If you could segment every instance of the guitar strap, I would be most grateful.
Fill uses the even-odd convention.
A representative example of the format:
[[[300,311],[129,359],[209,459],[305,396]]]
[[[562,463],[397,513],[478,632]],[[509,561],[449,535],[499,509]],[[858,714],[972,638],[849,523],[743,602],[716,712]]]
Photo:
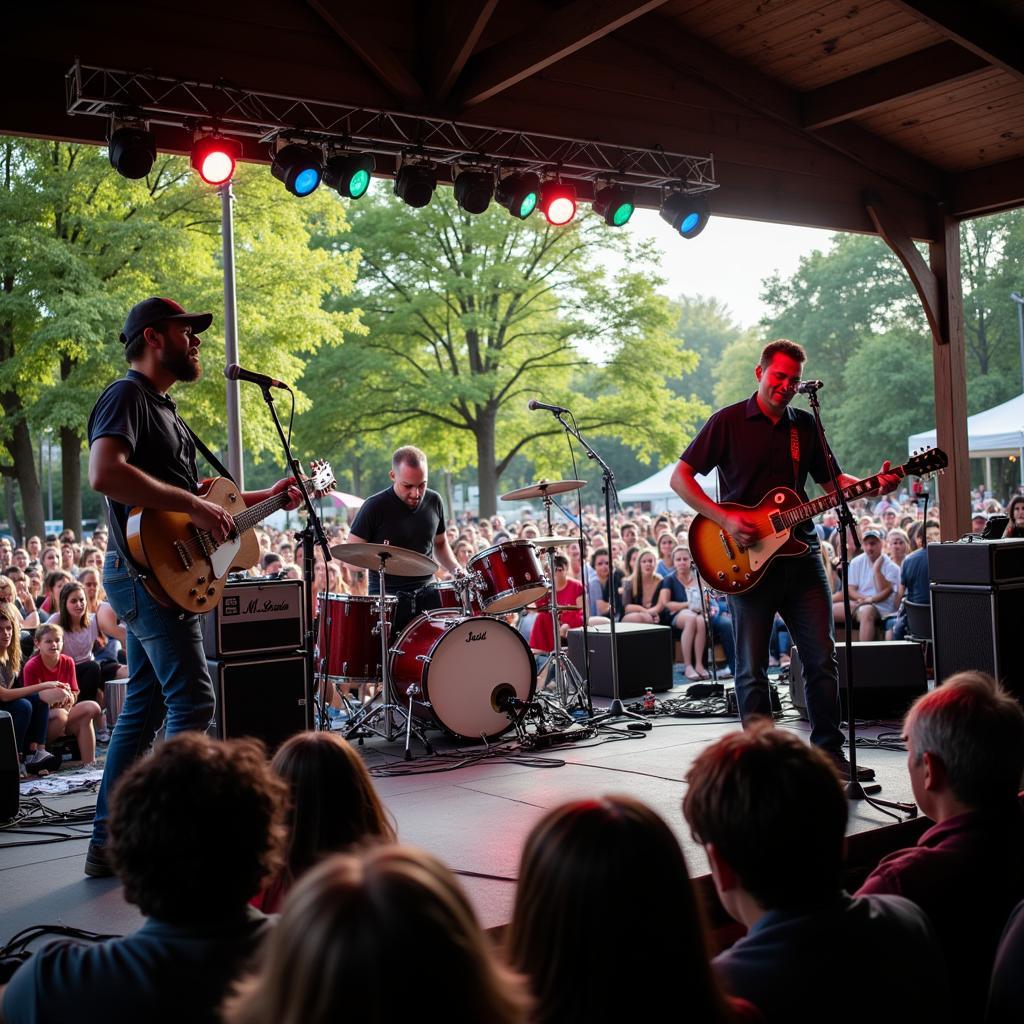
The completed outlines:
[[[794,489],[799,491],[799,472],[800,450],[799,433],[795,422],[791,422],[790,427],[790,452],[793,465],[794,483]]]
[[[205,444],[184,420],[178,420],[183,425],[193,441],[197,449],[206,459],[211,466],[217,471],[219,475],[228,479],[237,486],[237,483],[231,474],[222,464],[216,456]]]

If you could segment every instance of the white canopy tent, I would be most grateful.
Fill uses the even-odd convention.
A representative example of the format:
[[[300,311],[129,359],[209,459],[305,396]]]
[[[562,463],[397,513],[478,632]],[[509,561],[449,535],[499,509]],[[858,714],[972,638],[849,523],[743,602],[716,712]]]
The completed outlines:
[[[967,421],[969,454],[971,458],[985,458],[985,471],[986,489],[991,489],[991,468],[990,459],[1011,456],[1024,457],[1024,393],[1006,402],[968,417]],[[936,429],[915,434],[908,437],[908,451],[912,453],[915,449],[934,447],[936,443]],[[1022,479],[1024,479],[1024,462],[1022,462]]]
[[[646,502],[650,502],[652,511],[694,511],[670,488],[670,479],[677,463],[674,462],[647,478],[618,492],[620,501],[624,504]],[[697,475],[696,480],[711,497],[716,496],[717,480],[717,470],[707,475]]]

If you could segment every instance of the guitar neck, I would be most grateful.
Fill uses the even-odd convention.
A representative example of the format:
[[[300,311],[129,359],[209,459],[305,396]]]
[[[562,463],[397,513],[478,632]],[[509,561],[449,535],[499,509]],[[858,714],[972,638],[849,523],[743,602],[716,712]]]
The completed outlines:
[[[246,508],[243,512],[234,517],[235,522],[238,532],[242,533],[254,526],[276,511],[284,507],[288,500],[288,492],[285,490],[272,495],[250,507]]]
[[[839,505],[841,499],[833,491],[777,514],[783,527],[791,528],[824,512]],[[876,474],[860,480],[842,489],[842,495],[847,501],[859,498],[880,486],[880,474]],[[888,472],[901,477],[906,476],[905,467],[897,467]]]

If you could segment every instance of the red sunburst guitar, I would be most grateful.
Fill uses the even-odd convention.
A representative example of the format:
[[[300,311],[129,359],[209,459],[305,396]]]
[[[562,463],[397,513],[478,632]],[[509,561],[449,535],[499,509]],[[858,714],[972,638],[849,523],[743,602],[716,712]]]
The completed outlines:
[[[152,598],[164,607],[175,607],[187,613],[203,613],[213,610],[220,601],[228,573],[235,569],[246,569],[256,564],[260,555],[258,542],[252,527],[288,503],[287,490],[277,493],[247,509],[236,485],[228,479],[219,477],[203,481],[199,495],[231,512],[237,532],[225,541],[217,542],[208,531],[197,528],[186,513],[135,507],[127,520],[126,537],[131,557],[147,571],[141,580]],[[334,487],[335,482],[330,465],[322,460],[310,463],[311,477],[307,484],[313,496],[319,498]]]
[[[794,490],[780,486],[770,491],[757,506],[746,506],[735,503],[722,503],[722,509],[740,511],[759,523],[757,543],[744,548],[731,535],[705,516],[698,514],[691,523],[688,534],[690,551],[700,576],[714,589],[730,594],[739,594],[748,591],[757,585],[774,558],[800,555],[808,549],[807,544],[791,536],[793,527],[837,505],[840,500],[832,492],[805,503]],[[889,470],[890,474],[924,476],[945,468],[948,463],[947,455],[939,449],[931,449],[911,458],[905,465]],[[846,500],[854,500],[879,487],[879,474],[856,482],[843,489]]]

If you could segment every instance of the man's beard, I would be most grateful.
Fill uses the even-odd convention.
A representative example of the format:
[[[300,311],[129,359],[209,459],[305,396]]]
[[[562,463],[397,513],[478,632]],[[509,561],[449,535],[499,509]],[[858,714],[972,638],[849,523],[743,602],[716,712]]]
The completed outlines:
[[[161,367],[170,373],[179,381],[189,382],[197,380],[201,374],[201,366],[198,360],[191,359],[187,351],[170,353],[165,349],[161,354]]]

